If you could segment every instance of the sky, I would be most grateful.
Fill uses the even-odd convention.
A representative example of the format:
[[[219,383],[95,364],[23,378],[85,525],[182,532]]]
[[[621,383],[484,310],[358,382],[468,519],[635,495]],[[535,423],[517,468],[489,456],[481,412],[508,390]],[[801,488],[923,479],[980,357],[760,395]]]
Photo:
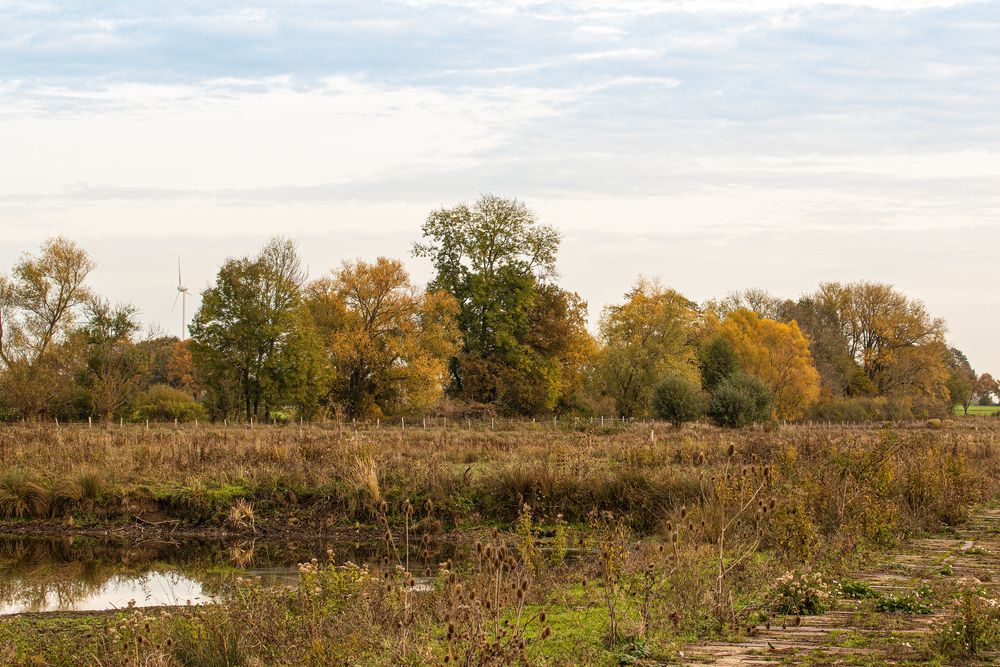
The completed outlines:
[[[107,299],[136,303],[146,323],[178,335],[182,313],[174,308],[178,258],[191,293],[189,316],[224,259],[250,253],[276,233],[297,240],[311,276],[319,277],[350,258],[403,257],[417,282],[427,281],[431,267],[409,255],[429,211],[491,193],[517,197],[563,233],[559,282],[588,300],[592,317],[624,295],[639,275],[656,276],[697,302],[751,286],[793,298],[826,281],[874,280],[893,284],[948,321],[950,342],[965,351],[976,369],[1000,374],[1000,75],[1000,3],[953,0],[468,0],[217,2],[0,0],[0,272],[48,236],[63,234],[83,245],[99,264],[89,283]]]

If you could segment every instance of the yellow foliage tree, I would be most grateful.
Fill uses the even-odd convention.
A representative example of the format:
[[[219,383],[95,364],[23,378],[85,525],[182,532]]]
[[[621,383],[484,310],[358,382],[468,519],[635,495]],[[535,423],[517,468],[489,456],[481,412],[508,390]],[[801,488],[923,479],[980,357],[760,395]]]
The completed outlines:
[[[457,351],[458,332],[456,323],[457,305],[453,297],[443,292],[423,292],[414,286],[401,262],[380,257],[373,263],[347,262],[330,278],[318,280],[309,286],[306,302],[327,355],[331,382],[328,400],[341,406],[350,417],[371,417],[424,410],[440,398],[448,377],[448,361]]]
[[[621,416],[630,417],[648,414],[654,386],[668,374],[679,374],[695,380],[698,376],[694,350],[691,344],[698,315],[693,303],[674,290],[666,288],[656,282],[641,277],[635,287],[628,293],[624,304],[606,307],[600,323],[602,349],[599,365],[599,380],[604,394],[614,400],[616,409]]]
[[[813,364],[808,343],[795,321],[785,323],[758,316],[755,312],[743,308],[730,313],[719,325],[719,333],[730,341],[741,370],[758,378],[770,388],[774,395],[774,410],[776,418],[791,419],[800,416],[807,407],[818,400],[820,393],[820,376]]]

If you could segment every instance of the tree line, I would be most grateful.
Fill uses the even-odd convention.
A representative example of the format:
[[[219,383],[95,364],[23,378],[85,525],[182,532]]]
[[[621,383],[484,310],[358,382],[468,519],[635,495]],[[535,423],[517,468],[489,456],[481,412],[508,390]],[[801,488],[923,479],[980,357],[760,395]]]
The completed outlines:
[[[620,303],[604,307],[596,333],[587,330],[588,305],[579,295],[558,285],[556,267],[561,236],[518,200],[484,194],[477,202],[433,211],[424,222],[412,255],[430,261],[434,276],[426,287],[417,286],[397,258],[345,262],[322,278],[309,280],[294,242],[274,237],[255,254],[226,260],[205,292],[185,339],[143,333],[134,305],[108,303],[86,285],[95,264],[85,250],[63,236],[49,239],[33,254],[25,254],[0,281],[0,419],[124,419],[367,419],[450,410],[469,414],[658,416],[679,422],[707,415],[718,423],[736,426],[761,420],[812,417],[838,419],[913,418],[945,413],[955,404],[967,407],[999,393],[995,379],[975,372],[962,352],[947,345],[945,324],[919,302],[882,283],[827,283],[793,301],[751,288],[699,304],[655,280],[640,277]]]

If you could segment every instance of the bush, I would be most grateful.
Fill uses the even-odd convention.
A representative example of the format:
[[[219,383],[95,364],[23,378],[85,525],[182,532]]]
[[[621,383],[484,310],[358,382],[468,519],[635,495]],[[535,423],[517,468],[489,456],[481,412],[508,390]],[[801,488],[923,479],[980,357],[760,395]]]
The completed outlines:
[[[686,422],[694,421],[704,413],[704,400],[699,385],[685,377],[677,375],[667,376],[655,389],[652,401],[653,412],[658,417],[678,426]]]
[[[875,605],[876,611],[887,613],[922,614],[932,614],[933,591],[925,584],[920,584],[910,593],[889,593],[879,598]]]
[[[758,378],[744,374],[734,374],[720,383],[712,393],[709,400],[707,413],[714,423],[720,426],[735,428],[742,428],[751,424],[768,420],[771,414],[771,407],[773,400],[773,394]]]
[[[984,589],[965,587],[953,604],[953,610],[943,623],[937,626],[934,640],[938,653],[944,657],[956,659],[974,656],[986,650],[995,649],[1000,643],[1000,603]]]
[[[772,607],[775,612],[783,614],[810,615],[822,614],[832,606],[834,598],[829,586],[825,581],[821,573],[815,572],[810,574],[787,572],[776,581],[777,585],[773,595]]]
[[[136,418],[140,420],[176,420],[184,422],[207,418],[207,413],[203,405],[195,400],[187,393],[164,384],[158,384],[151,387],[140,395],[137,401]]]

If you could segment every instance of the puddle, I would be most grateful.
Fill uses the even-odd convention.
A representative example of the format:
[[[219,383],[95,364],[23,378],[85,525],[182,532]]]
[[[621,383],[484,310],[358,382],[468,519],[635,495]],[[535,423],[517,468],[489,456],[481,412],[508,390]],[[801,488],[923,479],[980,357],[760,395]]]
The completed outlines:
[[[219,600],[234,577],[259,578],[265,585],[292,586],[300,580],[297,564],[312,559],[327,560],[327,549],[332,547],[336,562],[382,563],[384,547],[378,544],[352,544],[330,545],[326,543],[255,541],[234,542],[188,541],[177,543],[151,542],[130,544],[87,537],[50,538],[0,536],[0,614],[60,611],[95,611],[134,607],[200,604]],[[416,589],[433,583],[418,576]]]
[[[16,580],[3,583],[12,590],[5,591],[4,600],[0,605],[0,615],[30,612],[106,610],[133,607],[197,604],[213,601],[215,597],[205,591],[201,582],[177,573],[169,572],[150,572],[140,576],[116,576],[94,586],[71,586],[47,585],[43,582]]]

